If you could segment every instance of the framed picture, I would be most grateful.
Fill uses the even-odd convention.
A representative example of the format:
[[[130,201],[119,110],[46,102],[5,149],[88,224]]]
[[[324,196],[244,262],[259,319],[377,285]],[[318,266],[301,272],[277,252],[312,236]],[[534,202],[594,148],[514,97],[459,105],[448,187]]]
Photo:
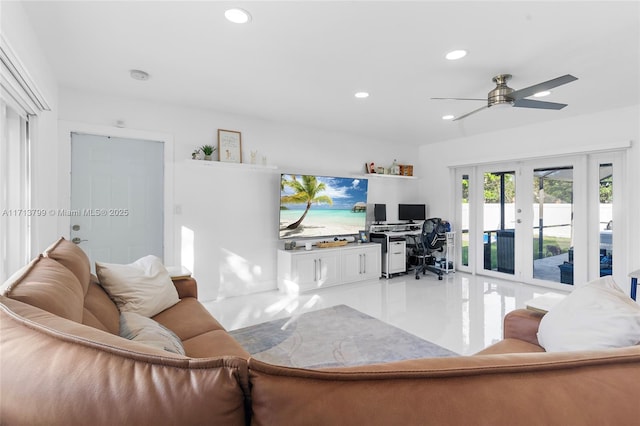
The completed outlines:
[[[218,129],[218,143],[219,161],[224,162],[241,163],[242,161],[241,146],[241,132],[228,130]]]
[[[365,230],[360,230],[359,232],[360,240],[363,244],[364,243],[368,242],[368,238],[367,233]]]

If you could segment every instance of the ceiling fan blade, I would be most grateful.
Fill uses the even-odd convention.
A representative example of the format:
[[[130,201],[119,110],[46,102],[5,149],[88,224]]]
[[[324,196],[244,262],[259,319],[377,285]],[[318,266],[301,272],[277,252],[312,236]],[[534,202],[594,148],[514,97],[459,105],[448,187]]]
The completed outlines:
[[[487,108],[488,108],[488,105],[484,105],[483,107],[477,109],[458,117],[455,118],[451,121],[456,121],[460,120]]]
[[[569,74],[541,83],[518,90],[515,91],[509,94],[509,97],[515,100],[525,98],[533,95],[537,93],[551,89],[571,82],[577,80],[577,78]]]
[[[486,102],[488,100],[485,98],[481,99],[477,98],[447,98],[437,97],[433,97],[429,99],[436,100],[467,100],[478,101],[482,101]]]
[[[567,106],[567,104],[549,102],[533,100],[529,99],[518,99],[513,102],[513,107],[534,108],[538,109],[542,109],[559,110]]]

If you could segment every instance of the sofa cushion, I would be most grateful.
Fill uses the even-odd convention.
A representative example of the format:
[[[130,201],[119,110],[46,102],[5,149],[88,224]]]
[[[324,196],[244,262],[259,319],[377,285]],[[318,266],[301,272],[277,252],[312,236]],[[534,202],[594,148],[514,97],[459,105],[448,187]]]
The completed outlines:
[[[149,317],[153,316],[177,303],[179,299],[177,292],[166,269],[158,257],[150,255],[142,258],[130,264],[115,264],[96,262],[96,270],[100,283],[115,302],[121,311],[134,312]]]
[[[170,330],[153,320],[149,318],[133,312],[122,312],[120,316],[120,336],[130,340],[132,340],[182,355],[186,355],[179,338]]]
[[[182,299],[179,303],[153,317],[153,319],[173,331],[182,341],[187,356],[198,358],[221,356],[237,356],[245,359],[249,359],[249,354],[233,337],[228,334],[224,328],[206,309],[200,302],[193,298],[188,297]]]
[[[195,358],[206,358],[226,356],[232,356],[245,359],[249,359],[250,355],[232,336],[225,331],[221,330],[211,330],[186,340],[182,342],[187,356]]]
[[[640,344],[640,306],[622,291],[616,284],[611,276],[606,276],[579,286],[564,299],[555,305],[541,320],[537,338],[547,352],[556,351],[569,351],[590,350],[630,346]]]
[[[2,287],[2,294],[12,299],[18,300],[69,320],[81,323],[83,319],[84,288],[74,274],[68,269],[54,260],[40,255],[24,268],[10,278]]]
[[[67,240],[63,236],[44,251],[44,255],[60,263],[72,272],[83,286],[83,289],[86,293],[89,282],[90,282],[91,268],[89,259],[84,251],[76,244]]]
[[[97,278],[92,276],[91,281],[88,287],[84,302],[83,324],[89,325],[107,332],[118,335],[120,328],[120,323],[119,319],[120,313],[114,302],[110,298],[103,288],[97,282]]]

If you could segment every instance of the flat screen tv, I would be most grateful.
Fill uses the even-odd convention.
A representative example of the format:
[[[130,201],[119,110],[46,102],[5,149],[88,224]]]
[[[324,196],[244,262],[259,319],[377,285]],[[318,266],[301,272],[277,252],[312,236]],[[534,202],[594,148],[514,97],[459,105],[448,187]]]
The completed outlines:
[[[358,234],[359,230],[365,230],[368,182],[367,178],[287,174],[281,174],[280,189],[279,239],[315,238],[332,237]]]
[[[417,221],[422,221],[426,219],[426,206],[423,204],[399,204],[398,209],[398,219],[400,220],[412,222]]]

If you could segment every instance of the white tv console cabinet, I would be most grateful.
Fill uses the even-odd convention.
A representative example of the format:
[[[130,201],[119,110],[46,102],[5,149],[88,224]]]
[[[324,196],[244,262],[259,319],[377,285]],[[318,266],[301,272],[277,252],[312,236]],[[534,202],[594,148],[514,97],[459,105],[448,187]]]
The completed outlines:
[[[291,250],[278,250],[277,259],[277,266],[278,290],[294,294],[326,287],[378,278],[381,276],[381,246],[376,243],[351,243],[344,246],[332,248],[315,248],[309,251],[302,248]]]

